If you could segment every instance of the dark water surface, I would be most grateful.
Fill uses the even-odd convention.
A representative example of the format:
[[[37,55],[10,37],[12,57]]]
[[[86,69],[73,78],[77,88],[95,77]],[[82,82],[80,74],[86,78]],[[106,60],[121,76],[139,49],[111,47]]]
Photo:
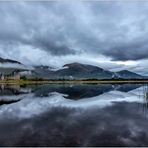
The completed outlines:
[[[67,84],[63,85],[51,84],[49,85],[42,85],[34,86],[36,85],[22,86],[0,86],[0,146],[148,146],[148,110],[147,106],[148,96],[148,89],[147,85],[137,84],[126,84],[120,85],[103,84],[89,85],[85,84],[81,85],[69,85]]]

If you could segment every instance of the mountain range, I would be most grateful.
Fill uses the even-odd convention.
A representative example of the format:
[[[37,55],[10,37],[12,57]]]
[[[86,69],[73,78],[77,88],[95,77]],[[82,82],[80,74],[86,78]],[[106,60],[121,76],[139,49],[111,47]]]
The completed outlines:
[[[112,72],[96,66],[84,64],[78,63],[71,63],[65,65],[60,69],[56,69],[46,66],[38,66],[34,67],[34,70],[32,70],[32,74],[31,77],[41,78],[48,79],[69,79],[73,80],[74,79],[107,79],[120,79],[118,78],[125,79],[145,79],[148,77],[143,76],[127,70],[123,70],[118,72]]]
[[[27,69],[25,70],[30,72],[28,75],[28,72],[22,74],[24,75],[28,78],[34,78],[51,79],[72,79],[70,80],[77,79],[120,79],[118,78],[127,79],[144,79],[148,77],[143,76],[127,70],[123,70],[118,72],[112,72],[108,70],[106,70],[97,66],[90,65],[86,64],[83,64],[75,62],[76,63],[65,64],[62,68],[58,69],[52,68],[54,67],[44,66],[34,66],[33,69]],[[15,61],[13,60],[0,58],[0,63],[8,63],[13,65],[14,64],[18,64],[19,66],[14,68],[15,69],[20,69],[21,72],[20,66],[24,64],[20,63],[22,62]],[[9,69],[9,67],[3,68],[0,67],[0,72],[5,69]],[[12,65],[11,68],[12,70]]]

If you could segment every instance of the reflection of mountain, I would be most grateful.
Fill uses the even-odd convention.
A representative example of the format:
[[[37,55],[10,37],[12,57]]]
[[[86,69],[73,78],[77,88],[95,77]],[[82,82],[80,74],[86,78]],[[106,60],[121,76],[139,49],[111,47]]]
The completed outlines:
[[[45,85],[30,85],[23,88],[19,86],[12,86],[14,85],[6,86],[2,85],[0,88],[0,105],[14,103],[23,99],[25,99],[31,96],[31,98],[42,98],[40,97],[48,98],[52,96],[55,92],[57,93],[64,94],[63,98],[70,100],[78,100],[82,99],[82,104],[86,102],[92,102],[96,101],[99,96],[103,98],[102,99],[107,96],[111,99],[119,97],[122,95],[123,95],[124,97],[125,93],[121,93],[121,95],[119,92],[127,92],[137,88],[141,86],[140,84],[135,85],[125,84],[119,85],[103,84],[89,85],[91,84],[73,85],[65,84],[67,85],[55,84],[51,85],[47,84]],[[113,93],[116,89],[118,93]]]
[[[85,98],[89,98],[101,95],[102,94],[111,91],[116,90],[124,92],[127,92],[137,88],[141,86],[140,84],[124,84],[120,85],[114,84],[116,85],[106,84],[80,84],[74,85],[64,84],[66,85],[58,84],[46,84],[42,85],[30,85],[25,87],[27,88],[23,88],[19,86],[12,86],[14,85],[8,86],[3,86],[3,84],[0,88],[0,96],[18,96],[23,94],[32,93],[36,96],[39,97],[46,97],[50,95],[50,93],[56,92],[59,93],[67,95],[64,97],[66,98],[76,100]]]
[[[99,108],[103,108],[107,106],[112,106],[114,103],[119,102],[130,102],[130,103],[134,102],[143,103],[143,99],[139,99],[139,97],[137,94],[137,90],[136,89],[129,92],[122,92],[114,90],[113,91],[105,92],[105,93],[98,96],[89,97],[80,99],[77,100],[64,98],[65,97],[61,94],[57,93],[48,93],[51,94],[47,97],[48,96],[35,96],[34,93],[33,93],[22,95],[21,100],[20,98],[21,95],[18,96],[18,99],[16,99],[16,95],[14,98],[14,100],[19,100],[20,100],[19,102],[11,104],[12,105],[6,105],[1,108],[0,115],[0,119],[4,114],[4,116],[9,114],[9,116],[16,116],[20,118],[29,117],[36,115],[34,114],[39,114],[49,109],[49,108],[56,107],[61,106],[59,107],[82,108],[90,108],[93,106]],[[11,100],[6,98],[5,101],[11,101],[12,99]],[[141,91],[139,88],[138,88],[140,91]]]
[[[107,92],[113,89],[112,86],[113,85],[107,85],[101,84],[99,85],[72,85],[74,86],[66,85],[48,85],[38,86],[34,91],[35,95],[38,96],[46,96],[50,93],[53,92],[57,92],[59,93],[69,95],[66,98],[78,100],[77,99],[87,98],[90,97],[97,96],[104,93],[105,92]]]
[[[102,84],[98,84],[94,85],[92,84],[74,85],[67,85],[69,84],[63,85],[54,84],[52,85],[42,85],[38,86],[33,89],[33,94],[34,92],[36,96],[48,96],[49,93],[53,92],[57,92],[59,93],[69,95],[65,97],[65,98],[77,100],[79,99],[88,98],[101,95],[102,94],[106,92],[108,92],[112,90],[117,90],[125,92],[127,92],[137,88],[141,86],[142,85],[136,84],[138,85],[124,84],[120,85]]]
[[[115,83],[114,87],[115,85],[116,90],[123,92],[127,92],[135,89],[142,86],[142,84],[128,84],[116,85]]]

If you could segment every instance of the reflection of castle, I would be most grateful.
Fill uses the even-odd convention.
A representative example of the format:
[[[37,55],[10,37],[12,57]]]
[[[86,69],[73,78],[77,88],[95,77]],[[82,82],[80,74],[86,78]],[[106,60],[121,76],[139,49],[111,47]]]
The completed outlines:
[[[19,80],[20,78],[20,71],[18,70],[6,70],[2,72],[0,72],[0,79],[3,80],[8,79]]]

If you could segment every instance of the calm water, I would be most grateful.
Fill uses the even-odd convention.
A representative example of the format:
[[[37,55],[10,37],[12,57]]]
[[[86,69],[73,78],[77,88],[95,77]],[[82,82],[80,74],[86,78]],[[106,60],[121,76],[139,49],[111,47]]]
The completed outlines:
[[[111,85],[112,84],[90,85],[51,85],[29,86],[0,86],[0,146],[148,146],[148,110],[147,106],[148,96],[148,85],[137,84]]]

